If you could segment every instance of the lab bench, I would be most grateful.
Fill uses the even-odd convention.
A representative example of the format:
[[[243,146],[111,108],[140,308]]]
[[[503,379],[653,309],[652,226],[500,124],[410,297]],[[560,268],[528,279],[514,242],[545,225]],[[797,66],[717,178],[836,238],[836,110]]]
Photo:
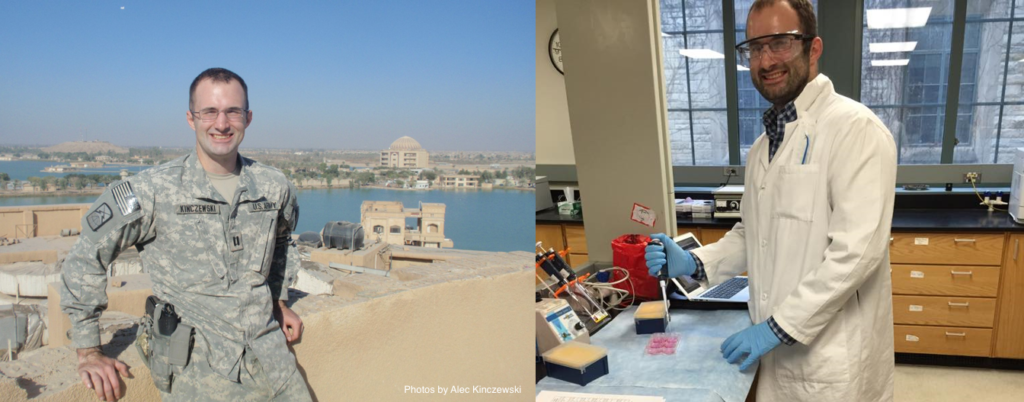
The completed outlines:
[[[592,335],[591,344],[607,348],[609,373],[584,386],[578,385],[548,377],[538,381],[535,388],[539,394],[542,390],[599,394],[664,396],[666,401],[744,401],[752,384],[757,365],[741,372],[736,365],[730,364],[721,356],[720,345],[729,335],[751,326],[747,310],[725,310],[707,311],[672,309],[669,332],[681,335],[674,355],[645,355],[645,347],[652,335],[638,335],[634,332],[633,315],[635,306],[622,312],[599,333]]]
[[[898,209],[894,211],[889,251],[892,273],[895,349],[898,353],[1008,359],[1024,359],[1024,279],[1024,249],[1024,225],[1018,225],[1004,212],[988,212],[981,209]],[[536,214],[537,240],[558,250],[569,248],[568,261],[573,268],[580,268],[589,260],[582,217],[561,216],[551,209]],[[691,232],[705,245],[718,241],[736,223],[736,219],[679,219],[677,223],[679,233]],[[537,272],[543,278],[547,277],[541,270]]]

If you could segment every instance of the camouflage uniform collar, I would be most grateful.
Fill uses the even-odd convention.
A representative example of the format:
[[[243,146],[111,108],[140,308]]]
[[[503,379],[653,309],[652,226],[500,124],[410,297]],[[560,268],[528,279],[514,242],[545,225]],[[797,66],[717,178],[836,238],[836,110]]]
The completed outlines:
[[[182,181],[188,184],[193,198],[211,200],[223,203],[229,203],[213,187],[198,157],[197,153],[194,149],[185,159]],[[239,188],[241,192],[239,202],[259,200],[261,197],[257,192],[256,180],[250,167],[254,164],[253,160],[242,157],[239,153],[237,162],[240,166],[239,181]]]

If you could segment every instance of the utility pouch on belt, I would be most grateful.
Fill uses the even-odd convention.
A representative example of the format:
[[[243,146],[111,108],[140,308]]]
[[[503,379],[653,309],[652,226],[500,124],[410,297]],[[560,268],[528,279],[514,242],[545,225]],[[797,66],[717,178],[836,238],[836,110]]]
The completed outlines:
[[[146,315],[142,321],[138,338],[136,344],[140,355],[151,372],[151,376],[157,389],[164,392],[170,392],[171,386],[175,376],[180,374],[189,361],[194,339],[194,330],[191,326],[180,323],[180,319],[174,311],[173,305],[164,302],[154,296],[150,296],[146,302]]]

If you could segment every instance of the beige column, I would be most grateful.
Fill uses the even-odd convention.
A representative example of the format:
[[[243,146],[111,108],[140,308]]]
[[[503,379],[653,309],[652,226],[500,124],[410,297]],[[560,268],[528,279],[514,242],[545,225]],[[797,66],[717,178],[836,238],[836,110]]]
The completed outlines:
[[[584,198],[583,213],[590,261],[612,261],[611,240],[622,234],[666,232],[671,235],[675,233],[672,175],[664,89],[658,0],[556,0],[556,12],[565,69],[565,84],[579,188]],[[633,203],[642,204],[655,212],[657,219],[653,228],[630,220]]]

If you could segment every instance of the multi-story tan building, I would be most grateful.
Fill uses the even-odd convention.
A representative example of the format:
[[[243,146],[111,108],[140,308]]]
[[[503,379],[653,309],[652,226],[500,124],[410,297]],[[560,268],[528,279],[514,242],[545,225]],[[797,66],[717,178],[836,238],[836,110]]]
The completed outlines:
[[[388,150],[381,150],[380,166],[385,167],[405,168],[410,169],[428,167],[429,161],[429,157],[428,153],[417,141],[412,138],[407,136],[403,136],[392,143]]]
[[[377,239],[392,244],[438,248],[453,247],[453,241],[444,237],[444,219],[446,206],[442,203],[420,203],[420,208],[416,209],[406,208],[400,201],[364,201],[361,206],[361,218],[366,244],[372,243]],[[417,218],[417,227],[406,227],[406,218]]]
[[[480,188],[480,180],[479,176],[469,175],[459,175],[444,175],[440,176],[440,182],[442,187],[449,188]]]

